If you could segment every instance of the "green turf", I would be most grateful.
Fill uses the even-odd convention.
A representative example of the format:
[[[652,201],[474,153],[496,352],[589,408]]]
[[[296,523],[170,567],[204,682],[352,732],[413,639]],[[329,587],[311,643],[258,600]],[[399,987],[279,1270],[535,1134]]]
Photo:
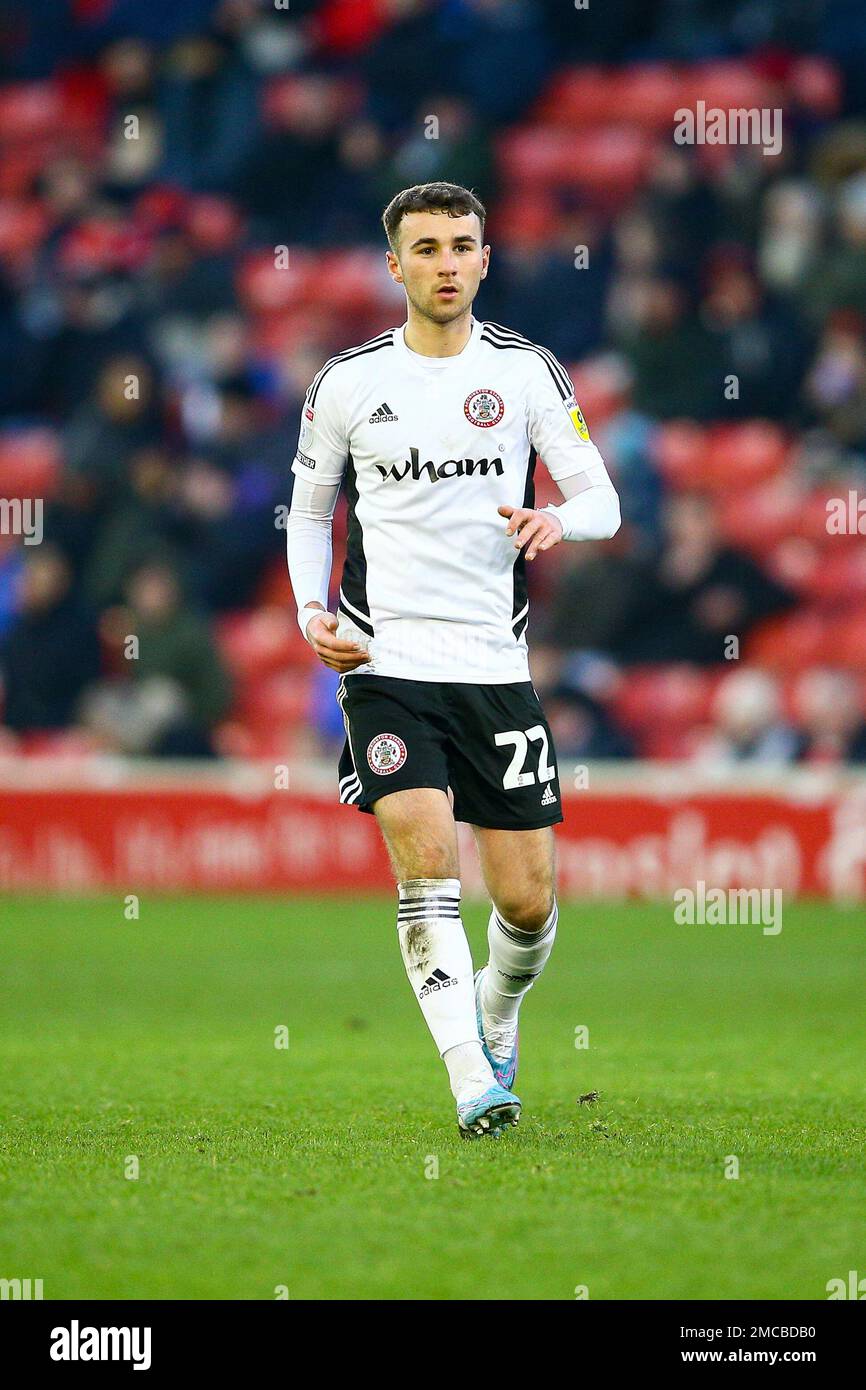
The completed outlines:
[[[0,1277],[43,1278],[45,1298],[272,1298],[281,1284],[293,1299],[520,1298],[571,1299],[582,1284],[593,1298],[824,1298],[827,1280],[866,1268],[864,1169],[864,963],[862,914],[814,904],[787,907],[782,935],[766,938],[756,926],[675,926],[670,905],[563,906],[556,955],[523,1011],[522,1124],[498,1141],[460,1141],[443,1072],[402,973],[390,901],[144,898],[139,922],[125,921],[122,900],[1,899],[3,996],[0,1012]],[[470,904],[464,912],[477,956],[484,938],[484,908]],[[289,1050],[273,1046],[277,1026],[289,1027]],[[573,1046],[578,1025],[589,1027],[589,1049]],[[137,1181],[123,1176],[129,1154],[141,1163]],[[723,1176],[729,1154],[740,1160],[738,1180]],[[592,1089],[602,1093],[596,1106],[576,1102]]]

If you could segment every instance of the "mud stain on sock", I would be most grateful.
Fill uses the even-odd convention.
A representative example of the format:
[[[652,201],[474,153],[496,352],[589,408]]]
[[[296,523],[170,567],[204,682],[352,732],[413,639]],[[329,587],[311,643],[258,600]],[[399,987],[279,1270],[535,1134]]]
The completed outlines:
[[[430,962],[431,943],[430,936],[426,923],[418,923],[406,927],[404,937],[404,943],[407,965],[411,970],[426,973]]]

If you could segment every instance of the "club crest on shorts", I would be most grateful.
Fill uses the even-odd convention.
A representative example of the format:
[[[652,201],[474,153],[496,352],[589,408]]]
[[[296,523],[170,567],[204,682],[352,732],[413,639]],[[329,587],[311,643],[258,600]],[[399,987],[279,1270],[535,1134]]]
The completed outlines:
[[[487,428],[497,425],[502,419],[505,412],[504,402],[496,392],[488,388],[483,388],[472,392],[467,398],[464,405],[464,412],[468,420],[473,424],[481,428]]]
[[[392,774],[402,767],[407,758],[407,749],[402,739],[392,733],[382,733],[372,739],[367,750],[367,760],[372,771],[378,775],[384,776]]]

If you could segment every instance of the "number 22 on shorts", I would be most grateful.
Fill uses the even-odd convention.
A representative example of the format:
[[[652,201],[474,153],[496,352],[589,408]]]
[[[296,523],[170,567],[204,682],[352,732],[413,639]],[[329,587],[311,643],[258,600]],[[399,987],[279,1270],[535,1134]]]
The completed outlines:
[[[541,783],[548,782],[555,777],[555,769],[548,761],[549,753],[548,734],[542,725],[536,725],[524,731],[516,730],[498,733],[494,737],[494,741],[497,746],[514,746],[514,754],[503,778],[503,788],[509,790],[535,784],[537,775],[530,770],[525,770],[529,742],[540,743],[537,780]]]

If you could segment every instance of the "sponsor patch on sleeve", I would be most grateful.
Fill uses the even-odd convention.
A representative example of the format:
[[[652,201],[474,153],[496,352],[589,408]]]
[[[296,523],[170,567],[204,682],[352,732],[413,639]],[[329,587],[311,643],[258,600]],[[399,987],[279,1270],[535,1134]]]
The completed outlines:
[[[566,404],[566,408],[573,425],[580,438],[587,442],[591,442],[588,428],[576,399],[573,396]]]
[[[299,450],[296,455],[296,461],[299,462],[306,467],[314,470],[316,467],[316,461],[312,458]]]

